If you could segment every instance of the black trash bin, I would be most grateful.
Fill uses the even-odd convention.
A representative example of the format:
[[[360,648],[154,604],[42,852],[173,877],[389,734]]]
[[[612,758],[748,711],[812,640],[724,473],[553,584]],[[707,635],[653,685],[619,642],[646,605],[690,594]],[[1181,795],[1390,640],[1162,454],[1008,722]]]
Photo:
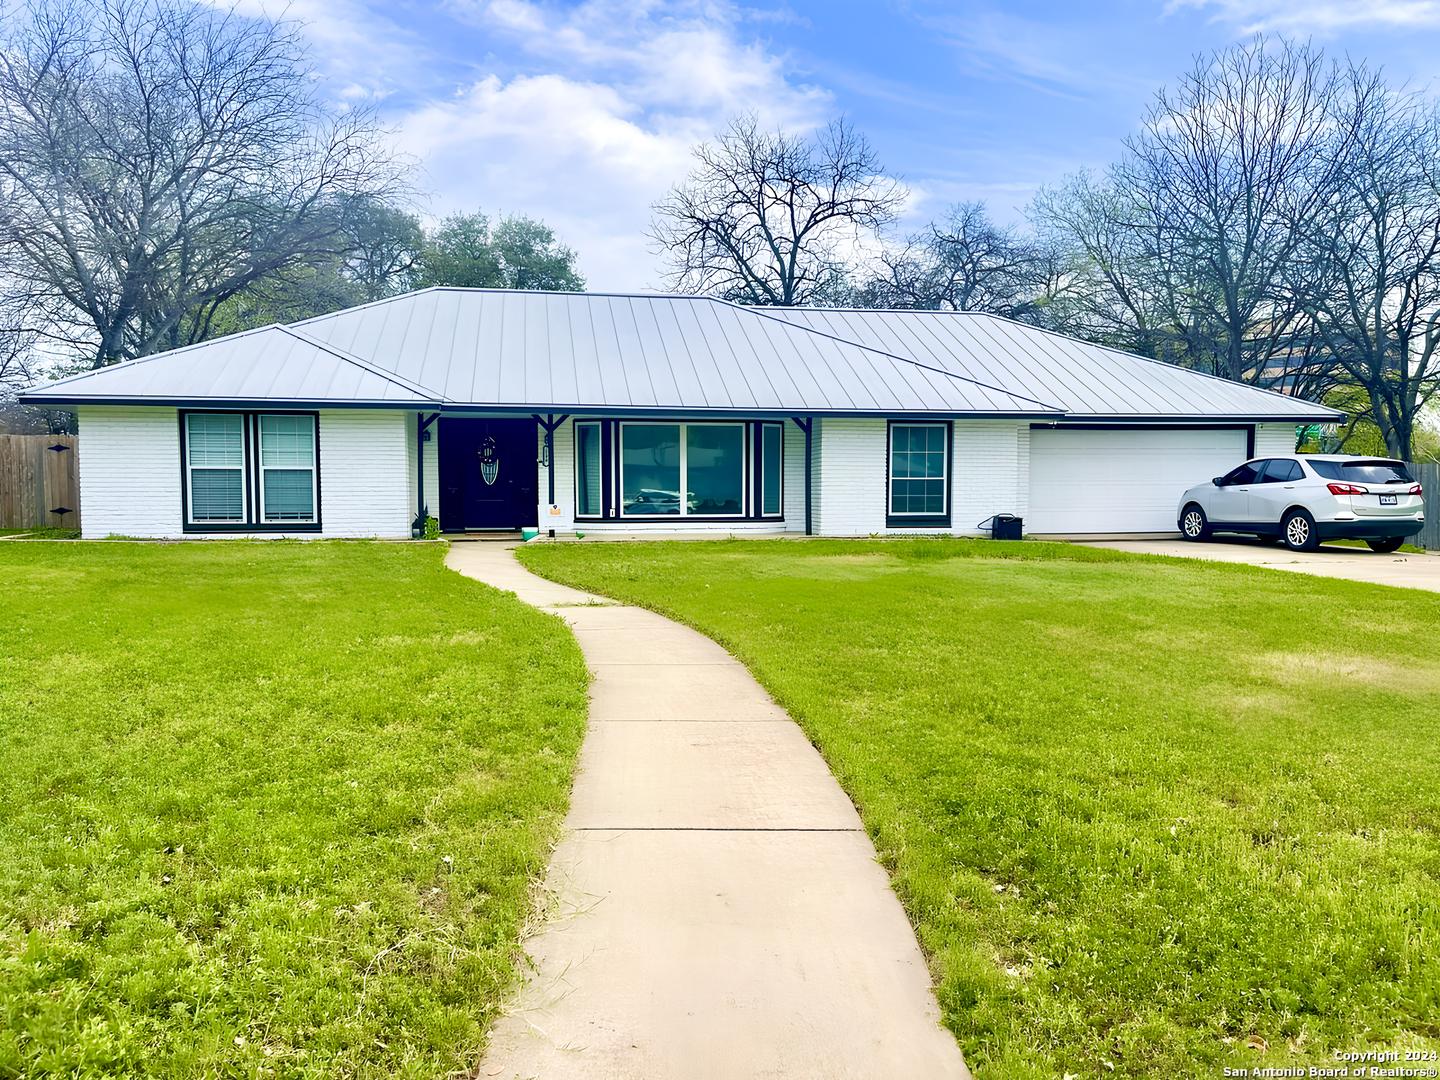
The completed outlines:
[[[993,540],[1022,540],[1023,518],[1011,514],[1003,513],[993,516],[980,524],[979,528],[988,529]]]

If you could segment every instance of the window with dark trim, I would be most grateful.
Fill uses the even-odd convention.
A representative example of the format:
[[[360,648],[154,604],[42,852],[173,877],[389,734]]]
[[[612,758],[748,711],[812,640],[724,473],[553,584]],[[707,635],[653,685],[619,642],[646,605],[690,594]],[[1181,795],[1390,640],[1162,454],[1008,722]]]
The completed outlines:
[[[574,516],[577,521],[626,519],[751,520],[784,520],[783,421],[718,420],[597,420],[574,421]]]
[[[305,412],[265,413],[214,411],[185,411],[180,414],[183,528],[188,531],[318,531],[320,498],[318,414]]]
[[[783,449],[783,423],[763,423],[758,425],[760,446],[758,486],[759,490],[758,506],[760,517],[779,517],[783,515],[783,494],[784,472]]]
[[[887,518],[894,525],[938,525],[949,524],[950,428],[949,423],[923,423],[891,422],[888,435]]]
[[[600,421],[574,423],[576,466],[576,492],[575,513],[577,517],[601,517],[604,513],[604,460],[602,435],[604,430]]]

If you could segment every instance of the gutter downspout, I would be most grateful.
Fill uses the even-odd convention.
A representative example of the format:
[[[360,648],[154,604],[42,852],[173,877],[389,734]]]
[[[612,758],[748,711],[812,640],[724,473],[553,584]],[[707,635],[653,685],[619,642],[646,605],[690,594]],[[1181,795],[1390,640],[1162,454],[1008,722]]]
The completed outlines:
[[[792,420],[805,435],[805,475],[804,479],[805,497],[805,536],[813,535],[812,488],[813,459],[812,448],[813,416],[802,418],[795,415]]]

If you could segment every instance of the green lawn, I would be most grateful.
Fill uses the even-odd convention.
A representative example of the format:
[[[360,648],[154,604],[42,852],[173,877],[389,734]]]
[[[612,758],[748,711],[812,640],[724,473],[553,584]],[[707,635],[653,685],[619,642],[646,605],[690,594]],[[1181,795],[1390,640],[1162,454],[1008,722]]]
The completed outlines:
[[[805,727],[855,801],[931,958],[943,1013],[980,1077],[1221,1076],[1220,1066],[1334,1064],[1334,1050],[1440,1046],[1440,595],[1194,561],[1155,559],[1060,545],[921,540],[530,545],[522,553],[527,566],[552,578],[658,609],[704,630],[733,650]]]
[[[17,528],[0,529],[0,537],[22,536],[28,539],[42,539],[46,540],[65,539],[78,539],[81,533],[78,529],[49,526],[23,529]]]
[[[517,941],[565,804],[584,720],[586,676],[579,652],[561,622],[444,569],[440,546],[235,541],[221,544],[0,544],[0,946],[0,1076],[437,1077],[474,1066],[490,1018],[516,971]]]
[[[1338,539],[1325,541],[1324,546],[1337,546],[1361,548],[1369,547],[1364,540]],[[1425,554],[1425,548],[1409,543],[1405,543],[1396,552],[1400,554]]]

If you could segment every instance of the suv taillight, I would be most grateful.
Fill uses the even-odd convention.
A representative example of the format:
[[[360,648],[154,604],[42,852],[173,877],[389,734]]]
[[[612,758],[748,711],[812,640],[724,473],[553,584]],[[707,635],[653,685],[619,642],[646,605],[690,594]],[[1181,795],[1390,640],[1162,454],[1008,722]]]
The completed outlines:
[[[1409,490],[1409,494],[1418,496],[1423,494],[1423,486],[1417,483]]]
[[[1327,484],[1328,491],[1335,495],[1361,495],[1368,494],[1368,489],[1362,486],[1346,483],[1337,482]]]

